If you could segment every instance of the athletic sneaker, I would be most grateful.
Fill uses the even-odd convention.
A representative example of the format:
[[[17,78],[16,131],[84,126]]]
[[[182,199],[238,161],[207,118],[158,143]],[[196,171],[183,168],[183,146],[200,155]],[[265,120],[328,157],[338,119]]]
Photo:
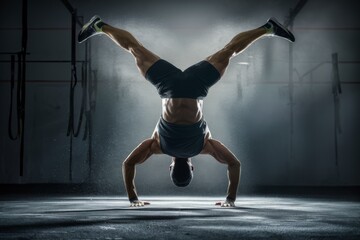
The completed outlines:
[[[84,25],[78,35],[78,42],[81,43],[91,37],[102,33],[102,32],[101,28],[104,24],[99,16],[96,15],[92,17],[89,22]]]
[[[295,38],[293,34],[284,26],[280,23],[274,18],[270,18],[264,26],[269,32],[271,35],[278,36],[282,38],[286,39],[291,42],[295,42]]]

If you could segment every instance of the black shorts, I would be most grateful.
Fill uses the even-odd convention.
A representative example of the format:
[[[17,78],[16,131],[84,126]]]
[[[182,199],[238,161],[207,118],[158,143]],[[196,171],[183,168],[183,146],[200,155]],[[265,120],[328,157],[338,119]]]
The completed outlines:
[[[188,68],[184,71],[182,71],[170,63],[162,59],[160,59],[153,64],[148,70],[145,76],[156,88],[161,98],[184,98],[201,99],[207,96],[209,88],[217,82],[220,78],[220,74],[216,68],[213,65],[206,61],[202,61]]]

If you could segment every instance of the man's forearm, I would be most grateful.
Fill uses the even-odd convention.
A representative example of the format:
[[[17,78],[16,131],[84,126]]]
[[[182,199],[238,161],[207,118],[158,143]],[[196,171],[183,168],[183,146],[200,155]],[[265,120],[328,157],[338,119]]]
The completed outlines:
[[[239,183],[240,177],[240,163],[236,163],[234,164],[228,165],[228,180],[229,178],[228,192],[227,199],[230,200],[235,201],[236,199],[237,191]]]
[[[122,168],[123,170],[123,178],[124,182],[127,192],[129,200],[133,199],[137,199],[137,194],[135,184],[135,180],[134,182],[135,176],[135,165],[131,164],[123,164]]]
[[[229,165],[228,166],[228,181],[229,179],[228,192],[227,199],[234,201],[235,201],[236,197],[237,189],[239,184],[240,176],[240,162],[232,152],[228,149],[220,142],[216,140],[212,139],[209,139],[206,145],[206,150],[204,150],[210,153],[215,159],[221,163]]]
[[[129,200],[136,200],[137,198],[137,194],[135,184],[135,176],[136,172],[135,168],[137,164],[140,164],[147,160],[153,153],[151,149],[151,145],[153,144],[155,140],[153,139],[147,139],[137,146],[130,154],[125,160],[122,165],[123,177],[124,183],[128,194]]]

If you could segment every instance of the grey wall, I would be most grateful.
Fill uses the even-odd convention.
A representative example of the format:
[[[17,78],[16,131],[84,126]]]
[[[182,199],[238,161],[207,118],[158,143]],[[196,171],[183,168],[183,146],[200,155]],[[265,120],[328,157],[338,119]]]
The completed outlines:
[[[300,82],[295,72],[294,107],[293,159],[289,159],[289,116],[290,108],[288,96],[289,62],[289,43],[283,40],[274,38],[265,38],[255,43],[242,54],[233,59],[223,79],[211,89],[204,105],[204,112],[214,138],[219,139],[239,157],[243,165],[241,182],[243,186],[264,185],[359,185],[360,134],[359,119],[360,84],[343,84],[340,97],[342,132],[339,136],[339,167],[335,167],[334,148],[334,112],[331,85],[332,64],[326,63]],[[119,1],[70,1],[86,19],[97,13],[108,23],[131,31],[144,45],[163,58],[184,69],[216,51],[226,44],[236,33],[260,26],[272,15],[283,21],[297,1],[142,1],[123,2]],[[123,160],[139,142],[151,135],[161,111],[160,100],[154,88],[141,77],[136,68],[132,56],[119,48],[104,36],[92,38],[92,57],[94,68],[98,70],[97,106],[94,116],[93,178],[100,190],[123,192],[121,165]],[[69,182],[69,140],[66,136],[68,105],[68,83],[42,83],[28,82],[27,87],[27,103],[25,177],[19,178],[18,173],[18,143],[7,139],[7,118],[9,107],[9,82],[0,82],[0,108],[2,112],[0,120],[0,183]],[[294,45],[294,67],[300,76],[321,62],[331,61],[331,53],[338,52],[340,61],[357,61],[357,63],[339,64],[341,81],[359,82],[358,57],[360,36],[358,23],[359,18],[353,1],[309,1],[295,20],[294,32],[297,39]],[[194,157],[195,179],[188,189],[173,188],[168,176],[169,156],[154,156],[138,168],[136,181],[140,192],[145,194],[158,193],[188,194],[199,193],[223,193],[226,189],[226,168],[207,156]],[[29,59],[70,59],[70,30],[46,31],[34,30],[29,33]],[[59,1],[29,0],[29,27],[64,28],[70,27],[70,15]],[[70,64],[28,64],[28,80],[65,80],[70,78]],[[87,172],[87,142],[80,139],[74,139],[74,182],[86,181]],[[20,27],[20,1],[4,1],[0,16],[2,28]],[[1,29],[0,51],[17,51],[20,47],[20,31]],[[9,80],[9,64],[0,63],[1,80]],[[79,59],[83,56],[83,45],[78,45]],[[237,64],[248,61],[248,66]],[[2,61],[9,59],[1,54]]]

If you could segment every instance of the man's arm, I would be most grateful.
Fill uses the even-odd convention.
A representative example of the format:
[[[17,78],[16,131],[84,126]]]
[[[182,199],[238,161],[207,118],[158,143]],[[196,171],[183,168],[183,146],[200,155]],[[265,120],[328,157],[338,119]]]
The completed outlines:
[[[143,202],[138,200],[138,196],[136,191],[135,182],[135,173],[136,175],[135,165],[140,164],[147,160],[152,154],[156,152],[156,147],[157,142],[154,138],[145,140],[136,147],[125,160],[122,165],[123,177],[124,182],[128,195],[128,197],[131,203],[131,206],[141,206],[149,204],[148,202]]]
[[[235,206],[234,203],[236,199],[237,189],[239,184],[240,176],[240,169],[241,165],[240,162],[233,153],[220,142],[216,140],[212,139],[208,139],[205,145],[202,153],[209,154],[215,158],[218,162],[228,165],[228,177],[229,181],[226,202],[217,203],[217,205],[221,205],[223,207],[228,207]]]

